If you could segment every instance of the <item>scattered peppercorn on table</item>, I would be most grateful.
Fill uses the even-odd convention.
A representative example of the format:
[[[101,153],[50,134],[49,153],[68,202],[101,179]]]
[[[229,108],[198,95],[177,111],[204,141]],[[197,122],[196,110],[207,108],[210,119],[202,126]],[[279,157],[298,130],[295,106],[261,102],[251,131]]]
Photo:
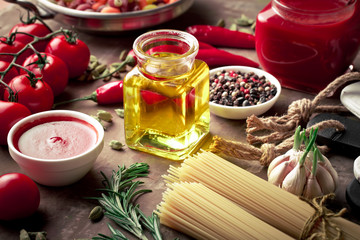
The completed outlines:
[[[162,199],[162,195],[166,188],[162,175],[166,174],[171,164],[176,167],[181,163],[130,149],[125,145],[121,150],[114,150],[108,145],[111,141],[116,140],[121,143],[125,144],[124,128],[124,120],[115,113],[115,109],[123,108],[122,104],[100,105],[92,101],[80,101],[60,106],[58,109],[76,110],[91,115],[96,115],[98,110],[104,110],[110,112],[113,116],[112,123],[104,122],[105,130],[105,145],[94,166],[86,176],[74,184],[63,187],[50,187],[38,185],[40,192],[40,205],[36,213],[26,219],[11,221],[0,221],[0,239],[19,239],[20,230],[24,229],[31,232],[46,231],[49,239],[69,240],[74,239],[90,239],[100,234],[110,235],[107,224],[112,222],[106,217],[97,222],[93,222],[88,219],[90,211],[99,203],[95,200],[87,199],[87,197],[94,197],[100,194],[96,189],[103,188],[101,170],[108,176],[121,165],[129,166],[134,163],[145,162],[151,167],[148,177],[141,179],[144,183],[144,187],[153,191],[140,196],[137,202],[144,213],[149,217]],[[79,38],[89,46],[91,54],[97,57],[99,61],[105,64],[119,62],[119,56],[122,50],[130,50],[135,39],[147,30],[166,29],[185,30],[188,26],[202,24],[215,25],[219,19],[224,19],[228,26],[234,18],[238,18],[243,14],[254,20],[257,14],[269,2],[264,0],[230,0],[226,1],[218,0],[196,0],[190,9],[179,17],[164,24],[147,29],[143,29],[114,35],[98,35],[79,32]],[[331,209],[337,212],[345,206],[349,211],[342,216],[358,224],[360,223],[360,217],[353,212],[346,201],[345,193],[346,187],[354,180],[353,167],[353,158],[334,151],[327,155],[339,176],[339,185],[335,193],[337,198],[330,205]],[[240,141],[246,143],[246,120],[230,120],[211,115],[210,124],[210,135],[202,147],[206,149],[213,136],[217,135],[230,140]],[[64,92],[55,98],[55,102],[59,102],[90,95],[96,89],[105,83],[103,80],[89,81],[80,81],[70,80]],[[313,99],[314,95],[289,89],[283,89],[278,101],[264,116],[280,115],[285,114],[290,103],[303,98]],[[0,7],[1,35],[7,35],[12,26],[19,22],[20,13],[27,13],[17,5],[13,5],[2,1]],[[7,146],[0,146],[0,175],[11,172],[17,172],[24,173],[10,156]],[[262,178],[266,179],[267,168],[261,166],[258,162],[237,160],[231,159],[232,162]],[[164,226],[160,226],[163,239],[174,239],[178,237],[183,240],[192,239],[185,234]],[[254,49],[220,48],[248,58],[253,61],[258,62],[256,53]],[[71,26],[62,25],[51,18],[45,22],[54,30],[64,27],[70,30]],[[339,104],[339,93],[325,101],[330,104]],[[355,68],[360,69],[360,54],[358,54],[354,63]],[[133,236],[121,230],[128,239],[135,239]],[[115,224],[111,225],[116,228]]]

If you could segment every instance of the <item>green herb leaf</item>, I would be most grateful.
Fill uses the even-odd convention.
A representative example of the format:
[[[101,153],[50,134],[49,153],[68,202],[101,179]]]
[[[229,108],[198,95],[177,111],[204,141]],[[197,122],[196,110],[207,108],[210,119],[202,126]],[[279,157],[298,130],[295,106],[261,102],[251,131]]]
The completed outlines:
[[[300,134],[301,126],[298,126],[295,131],[294,138],[293,149],[295,150],[299,150],[300,146],[302,142],[302,136]]]
[[[229,30],[237,31],[238,29],[237,24],[233,23],[235,24],[232,24],[230,25]]]
[[[216,26],[223,27],[225,27],[226,23],[225,25],[225,20],[223,19],[219,19],[217,23],[216,22]]]
[[[120,142],[121,141],[115,140],[111,140],[109,144],[110,147],[115,150],[122,150],[125,145]]]
[[[114,110],[117,115],[121,118],[124,118],[124,109],[116,109]]]
[[[111,178],[108,178],[102,171],[101,173],[104,178],[103,182],[105,187],[104,189],[97,189],[98,191],[102,191],[101,197],[93,198],[91,199],[97,199],[105,211],[105,216],[112,220],[120,227],[137,237],[138,239],[147,240],[147,237],[145,236],[143,226],[147,228],[152,234],[156,240],[162,240],[159,228],[159,222],[156,215],[154,214],[150,217],[146,217],[139,207],[139,205],[134,205],[133,201],[140,195],[152,191],[149,189],[143,189],[137,190],[138,187],[144,183],[140,181],[133,181],[135,178],[148,176],[149,165],[145,163],[134,163],[129,168],[119,166],[117,171],[113,170]],[[96,240],[101,240],[110,239],[108,240],[126,239],[122,233],[118,230],[116,230],[110,225],[108,225],[113,237],[111,237],[101,234],[97,234],[100,235],[92,239]]]
[[[97,115],[97,117],[101,120],[105,121],[106,122],[112,122],[113,115],[112,117],[111,113],[108,112],[104,110],[98,110]]]
[[[299,161],[299,164],[302,165],[304,164],[306,158],[308,153],[313,149],[313,146],[315,142],[317,136],[318,128],[316,128],[315,131],[312,129],[310,130],[310,134],[311,138],[307,146],[306,147],[305,151],[301,157]]]
[[[235,23],[240,26],[246,27],[247,26],[251,26],[255,21],[256,20],[247,17],[246,15],[242,14],[241,15],[239,18],[235,19]]]

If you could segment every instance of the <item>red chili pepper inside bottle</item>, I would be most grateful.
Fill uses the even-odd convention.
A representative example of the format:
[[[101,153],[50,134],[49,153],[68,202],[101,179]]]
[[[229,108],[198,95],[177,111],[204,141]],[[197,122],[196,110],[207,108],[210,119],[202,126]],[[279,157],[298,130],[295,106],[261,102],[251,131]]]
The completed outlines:
[[[360,41],[360,2],[355,0],[319,0],[315,1],[309,0],[272,0],[257,16],[256,30],[255,34],[256,38],[256,50],[261,66],[267,71],[274,75],[280,80],[282,85],[286,87],[308,92],[316,93],[324,88],[337,77],[345,72],[354,59],[359,49]]]
[[[195,58],[200,46],[195,37],[185,32],[174,30],[159,30],[146,33],[136,39],[133,46],[137,61],[137,65],[127,74],[124,80],[124,122],[126,143],[130,148],[146,152],[173,160],[181,160],[188,156],[208,133],[210,117],[209,106],[209,68],[206,63]]]

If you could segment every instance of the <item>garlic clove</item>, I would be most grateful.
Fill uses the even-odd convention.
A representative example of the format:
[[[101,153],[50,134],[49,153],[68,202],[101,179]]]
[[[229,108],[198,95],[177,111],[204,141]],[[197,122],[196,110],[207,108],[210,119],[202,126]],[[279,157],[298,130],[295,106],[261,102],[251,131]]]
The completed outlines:
[[[315,176],[311,174],[310,175],[307,179],[307,181],[304,189],[303,196],[306,198],[311,199],[315,197],[322,196],[323,194],[319,184]]]
[[[288,161],[284,161],[277,165],[268,175],[268,182],[280,187],[282,186],[282,183],[285,177],[291,170],[290,165]]]
[[[286,154],[276,157],[274,160],[272,160],[268,167],[267,174],[269,176],[273,170],[273,169],[278,167],[280,164],[289,160],[290,156]]]
[[[320,166],[324,167],[331,175],[334,182],[334,185],[335,191],[338,185],[339,180],[338,179],[338,175],[336,171],[333,167],[331,163],[327,157],[323,155],[322,156],[323,162],[321,161],[318,162]]]
[[[318,165],[317,169],[316,178],[321,188],[324,195],[327,194],[331,193],[335,191],[335,183],[333,178],[332,177],[332,176],[326,168],[321,165]]]
[[[306,181],[306,170],[303,165],[297,164],[287,175],[284,179],[282,184],[282,188],[289,192],[290,192],[296,195],[301,196],[303,192]]]

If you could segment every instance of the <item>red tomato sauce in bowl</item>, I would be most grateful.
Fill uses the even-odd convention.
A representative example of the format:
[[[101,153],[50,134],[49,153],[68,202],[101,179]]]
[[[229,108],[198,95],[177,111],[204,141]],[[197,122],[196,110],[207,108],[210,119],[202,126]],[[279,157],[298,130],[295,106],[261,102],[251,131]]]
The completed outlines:
[[[23,126],[16,133],[14,137],[14,145],[17,150],[28,156],[41,159],[64,159],[79,155],[87,151],[93,147],[98,140],[98,134],[95,128],[90,124],[85,121],[73,117],[59,116],[49,116],[30,122]]]

